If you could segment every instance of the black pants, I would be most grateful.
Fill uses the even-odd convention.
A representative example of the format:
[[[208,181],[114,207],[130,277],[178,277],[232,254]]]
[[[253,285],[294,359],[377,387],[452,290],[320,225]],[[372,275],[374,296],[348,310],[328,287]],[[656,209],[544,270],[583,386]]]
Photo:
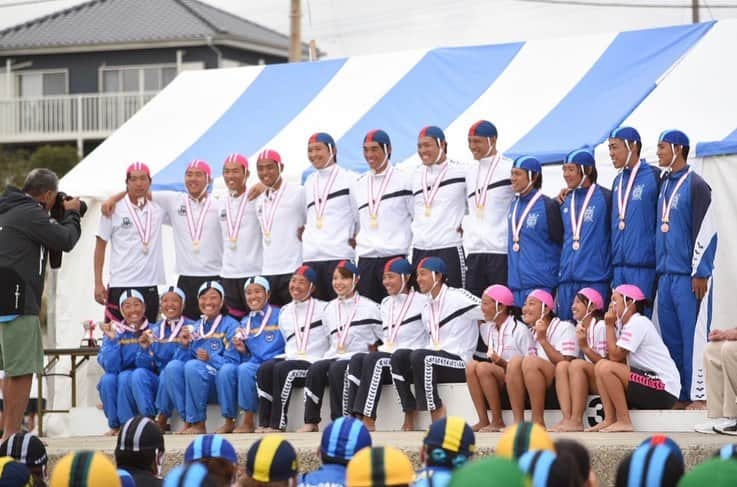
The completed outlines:
[[[348,392],[346,387],[348,360],[325,359],[313,363],[310,367],[305,380],[305,408],[304,423],[318,424],[321,420],[320,414],[325,387],[329,385],[331,420],[347,414],[347,399],[343,394]]]
[[[402,255],[397,256],[385,257],[360,257],[358,263],[358,267],[361,278],[358,284],[358,291],[361,295],[369,298],[378,303],[379,303],[388,295],[383,285],[383,274],[385,264],[390,260],[396,257],[405,257]]]
[[[200,318],[201,314],[199,307],[197,294],[200,286],[207,281],[220,281],[220,276],[182,276],[180,275],[177,282],[177,286],[185,293],[186,299],[183,315],[192,320],[196,320]]]
[[[287,415],[290,396],[293,388],[303,386],[311,362],[300,360],[287,360],[278,359],[265,362],[259,367],[257,374],[257,390],[259,397],[259,426],[285,430],[287,423]]]
[[[229,315],[238,321],[239,321],[250,312],[250,310],[246,303],[245,296],[244,285],[248,278],[222,278],[221,282],[225,291],[225,304]]]
[[[120,287],[114,287],[108,288],[108,295],[105,308],[105,316],[104,321],[109,323],[112,319],[119,322],[123,322],[123,317],[119,308],[119,299],[122,293],[129,289],[134,289],[141,293],[144,298],[145,303],[145,315],[147,320],[152,324],[158,320],[159,310],[159,296],[157,286],[148,286],[144,287],[136,287],[132,288]]]
[[[506,285],[508,280],[507,271],[508,260],[506,254],[486,254],[476,253],[474,254],[469,254],[466,259],[466,289],[473,294],[479,297],[488,286],[495,284],[499,284]]]
[[[289,291],[289,284],[292,274],[282,274],[280,275],[275,275],[265,276],[270,284],[270,296],[269,303],[274,306],[281,307],[287,304],[292,300]]]
[[[313,294],[313,297],[325,301],[329,301],[333,299],[337,296],[332,287],[332,277],[335,269],[340,260],[331,260],[329,261],[325,261],[305,262],[304,264],[309,266],[317,273],[317,282],[315,285],[316,290]]]
[[[440,350],[430,350],[426,349],[412,350],[402,349],[394,352],[391,357],[392,378],[400,397],[403,411],[422,410],[432,411],[443,406],[437,388],[437,383],[465,383],[465,363],[459,356]],[[409,386],[409,377],[411,377],[416,389],[417,398],[413,395]]]
[[[415,267],[423,257],[439,257],[443,259],[447,268],[447,284],[451,287],[465,288],[466,271],[464,251],[462,246],[453,247],[438,249],[423,249],[413,248],[412,253],[412,263]]]
[[[375,419],[378,405],[382,390],[382,385],[392,383],[391,366],[391,354],[384,352],[372,352],[365,354],[356,354],[351,358],[348,371],[349,385],[349,403],[352,407],[352,413],[361,415]]]

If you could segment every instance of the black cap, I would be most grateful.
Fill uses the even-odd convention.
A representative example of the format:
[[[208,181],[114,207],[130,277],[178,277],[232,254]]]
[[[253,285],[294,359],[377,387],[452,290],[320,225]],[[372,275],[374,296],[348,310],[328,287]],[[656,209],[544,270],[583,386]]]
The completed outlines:
[[[116,451],[125,451],[136,452],[156,450],[164,451],[164,440],[163,435],[159,427],[154,421],[147,417],[141,416],[136,416],[124,424],[119,433],[116,447]]]
[[[29,467],[36,467],[46,465],[48,461],[47,453],[44,445],[38,437],[29,433],[21,432],[12,435],[0,445],[0,456],[9,456],[21,463]]]

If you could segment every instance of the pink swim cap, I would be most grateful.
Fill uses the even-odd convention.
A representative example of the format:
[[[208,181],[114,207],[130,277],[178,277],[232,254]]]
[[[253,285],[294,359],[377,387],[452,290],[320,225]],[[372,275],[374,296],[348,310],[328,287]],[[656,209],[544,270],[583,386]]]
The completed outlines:
[[[495,301],[501,304],[508,306],[514,306],[514,297],[511,291],[507,287],[503,285],[496,284],[486,288],[483,294],[491,298]]]

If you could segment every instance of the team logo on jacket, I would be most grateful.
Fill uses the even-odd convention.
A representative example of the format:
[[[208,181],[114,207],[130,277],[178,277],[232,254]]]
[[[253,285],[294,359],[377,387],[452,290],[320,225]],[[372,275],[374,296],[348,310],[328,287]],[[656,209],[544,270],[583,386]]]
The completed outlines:
[[[639,184],[641,185],[636,185],[632,190],[632,200],[642,200],[642,198],[644,190],[644,184]]]
[[[584,221],[587,222],[592,222],[594,218],[595,207],[592,205],[587,207],[585,212],[584,215]]]
[[[275,338],[275,334],[273,333],[266,333],[264,338],[267,343],[269,343],[273,342]]]
[[[535,228],[539,217],[539,213],[530,213],[527,217],[526,221],[525,223],[527,228]]]
[[[677,209],[678,207],[679,202],[680,198],[680,192],[674,196],[672,205],[671,209]]]
[[[177,213],[181,216],[185,216],[187,212],[186,211],[186,206],[184,205],[180,205],[179,210],[178,208]]]
[[[213,341],[210,345],[210,346],[213,351],[217,351],[219,347],[219,343],[215,341]]]
[[[220,219],[222,220],[226,220],[227,216],[225,208],[220,211]]]
[[[132,223],[130,219],[127,217],[123,217],[121,222],[121,226],[124,228],[128,228],[131,227]]]

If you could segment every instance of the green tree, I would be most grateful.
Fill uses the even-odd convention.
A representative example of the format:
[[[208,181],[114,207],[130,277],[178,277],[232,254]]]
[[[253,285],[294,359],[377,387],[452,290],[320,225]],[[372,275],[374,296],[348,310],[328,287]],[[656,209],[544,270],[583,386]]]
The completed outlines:
[[[28,149],[6,150],[0,149],[0,192],[4,190],[7,185],[21,187],[26,175],[31,169],[42,167],[54,170],[61,179],[79,160],[75,147],[69,145],[61,146],[43,145],[32,153]]]

